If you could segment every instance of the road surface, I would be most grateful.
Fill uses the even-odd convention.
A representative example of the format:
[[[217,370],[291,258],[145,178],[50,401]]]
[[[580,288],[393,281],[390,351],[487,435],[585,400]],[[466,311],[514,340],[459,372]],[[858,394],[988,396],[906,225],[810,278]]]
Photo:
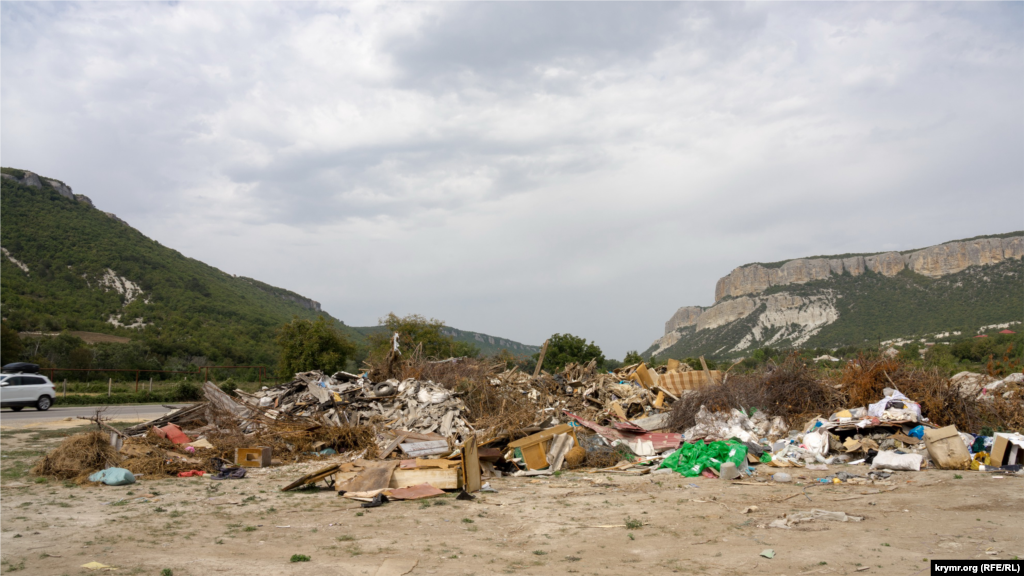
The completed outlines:
[[[100,406],[74,406],[64,407],[56,406],[47,411],[39,411],[33,408],[25,408],[19,412],[14,412],[6,408],[0,411],[0,426],[9,427],[20,427],[26,425],[60,421],[69,418],[76,418],[80,416],[92,416]],[[150,420],[167,413],[170,409],[158,404],[137,404],[135,405],[113,405],[107,406],[103,416],[111,418],[115,421],[134,420]],[[182,403],[168,405],[179,407],[187,405]]]

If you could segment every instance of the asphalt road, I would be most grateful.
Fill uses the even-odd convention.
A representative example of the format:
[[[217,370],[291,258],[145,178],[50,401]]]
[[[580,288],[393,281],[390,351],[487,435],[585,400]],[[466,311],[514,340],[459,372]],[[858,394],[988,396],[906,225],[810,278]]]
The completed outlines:
[[[58,421],[67,418],[76,418],[80,416],[93,416],[97,408],[102,408],[102,406],[78,406],[64,407],[56,406],[46,411],[39,411],[33,408],[25,408],[18,412],[14,412],[6,408],[0,411],[0,426],[22,426],[35,423]],[[116,421],[120,419],[141,419],[150,420],[167,413],[170,409],[158,404],[147,404],[145,405],[115,405],[107,406],[104,415]],[[178,408],[187,404],[169,404]]]

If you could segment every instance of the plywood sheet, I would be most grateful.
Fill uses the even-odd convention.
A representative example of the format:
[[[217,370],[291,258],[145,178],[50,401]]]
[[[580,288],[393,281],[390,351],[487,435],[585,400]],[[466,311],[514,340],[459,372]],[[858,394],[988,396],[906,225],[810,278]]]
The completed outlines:
[[[458,488],[460,471],[456,468],[450,469],[415,469],[411,470],[395,469],[391,479],[389,488],[403,488],[426,483],[443,490],[454,490]]]

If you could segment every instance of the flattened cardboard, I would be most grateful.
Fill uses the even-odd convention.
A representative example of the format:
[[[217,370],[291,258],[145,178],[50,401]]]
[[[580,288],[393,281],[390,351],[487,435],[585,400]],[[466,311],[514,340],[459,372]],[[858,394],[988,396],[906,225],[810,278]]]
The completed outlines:
[[[467,492],[475,492],[480,490],[481,484],[481,472],[478,454],[477,438],[475,434],[468,437],[463,445],[462,454],[462,466],[464,486]]]

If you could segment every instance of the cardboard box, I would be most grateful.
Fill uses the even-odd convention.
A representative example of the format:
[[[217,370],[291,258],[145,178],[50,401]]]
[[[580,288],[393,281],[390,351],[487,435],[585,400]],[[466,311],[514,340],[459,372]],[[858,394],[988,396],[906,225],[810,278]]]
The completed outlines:
[[[924,440],[930,457],[937,468],[942,469],[965,470],[970,468],[971,457],[967,447],[954,426],[949,426],[938,429],[926,429],[924,433]]]
[[[995,467],[1011,465],[1017,465],[1024,464],[1024,435],[1019,434],[1001,433],[996,433],[990,459],[991,465]]]
[[[257,447],[253,448],[235,448],[235,464],[239,466],[248,467],[266,467],[271,465],[271,455],[272,449],[269,447]]]

